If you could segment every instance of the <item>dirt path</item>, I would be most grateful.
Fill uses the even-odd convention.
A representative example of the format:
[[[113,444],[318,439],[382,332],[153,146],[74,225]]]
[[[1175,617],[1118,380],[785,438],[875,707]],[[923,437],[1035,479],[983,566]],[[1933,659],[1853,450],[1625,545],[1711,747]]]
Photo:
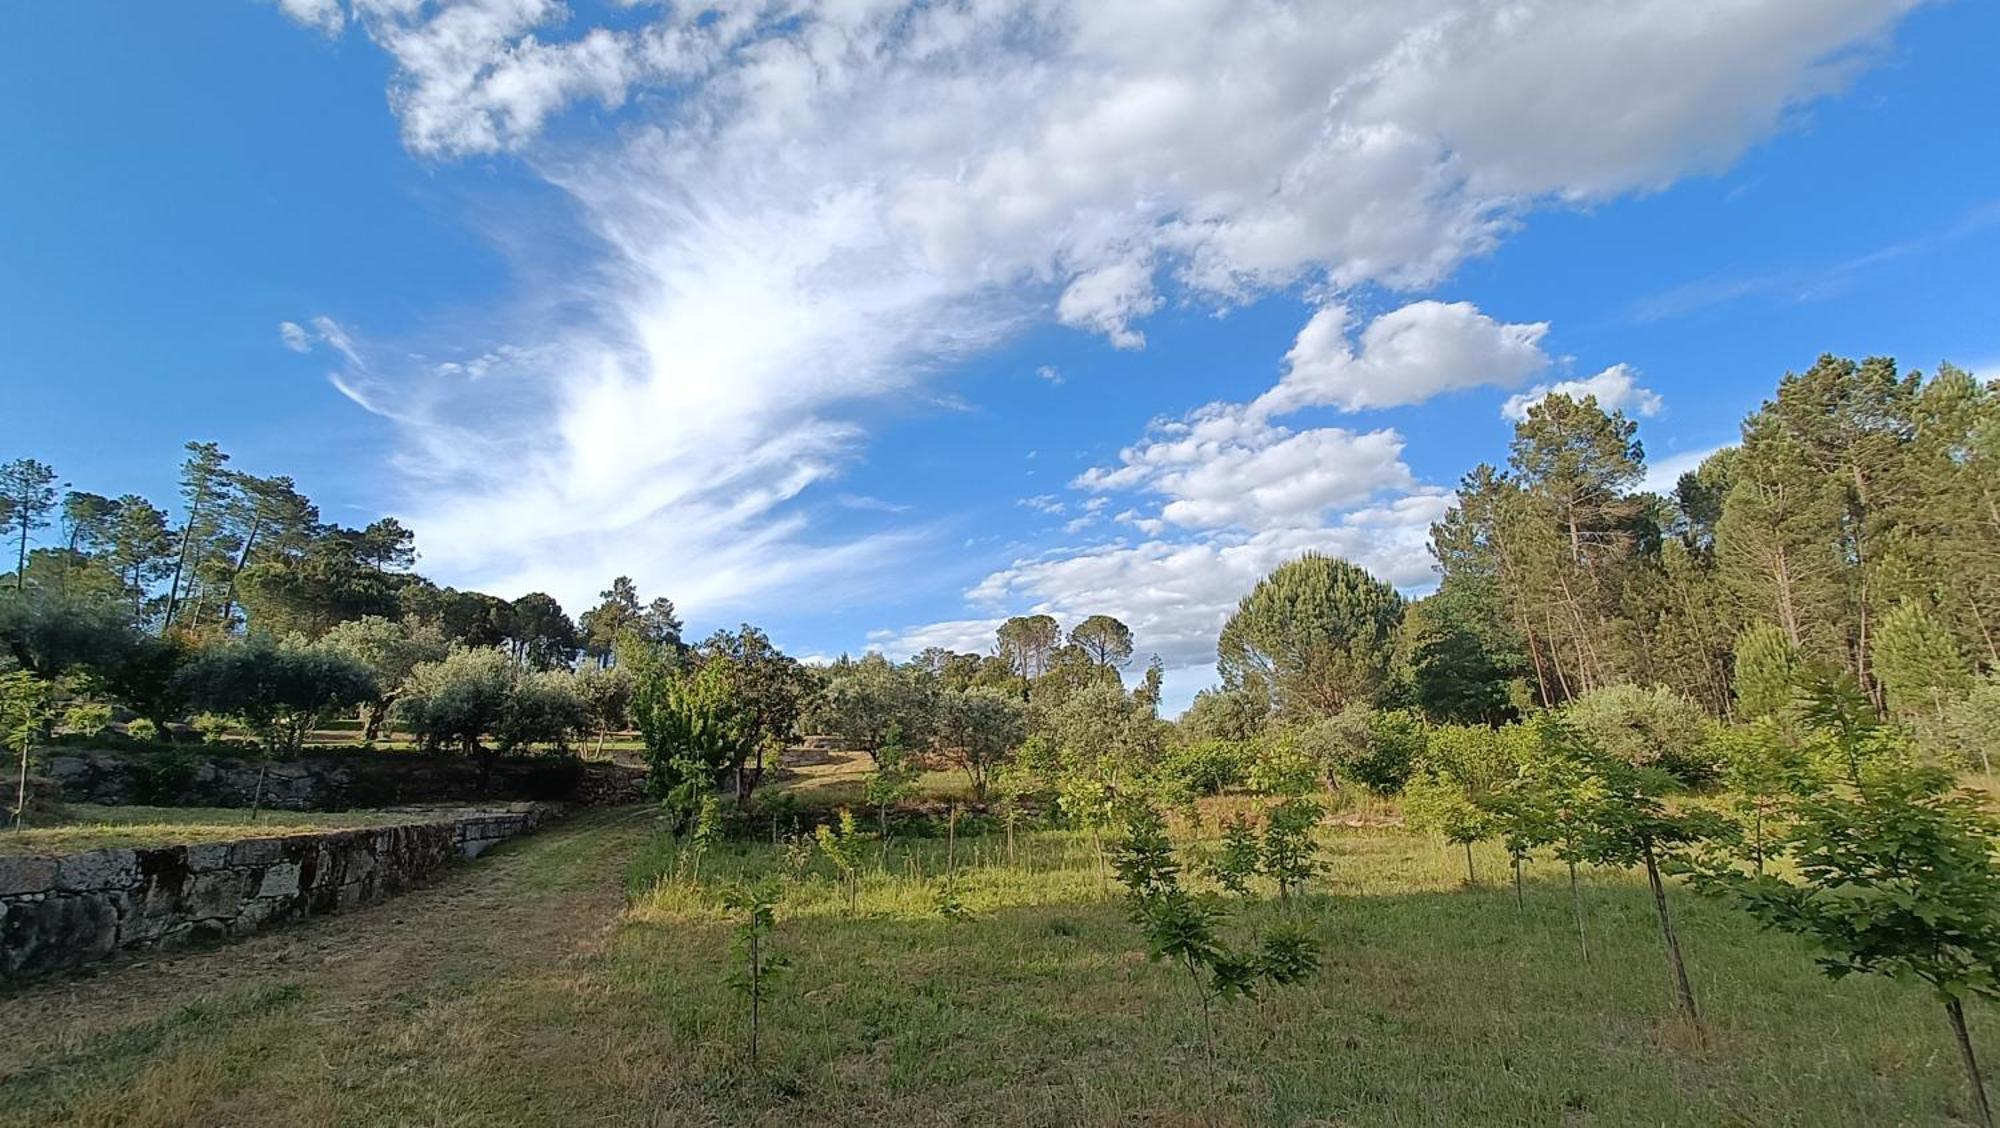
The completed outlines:
[[[628,863],[652,826],[645,808],[625,808],[585,814],[494,852],[432,886],[356,912],[314,920],[218,948],[165,955],[81,978],[35,985],[0,1000],[0,1123],[336,1123],[365,1108],[372,1120],[380,1102],[343,1100],[361,1078],[392,1078],[371,1065],[373,1056],[421,1060],[435,1039],[463,1038],[451,1012],[501,987],[585,974],[614,930],[624,903]],[[406,1105],[396,1120],[419,1120]]]

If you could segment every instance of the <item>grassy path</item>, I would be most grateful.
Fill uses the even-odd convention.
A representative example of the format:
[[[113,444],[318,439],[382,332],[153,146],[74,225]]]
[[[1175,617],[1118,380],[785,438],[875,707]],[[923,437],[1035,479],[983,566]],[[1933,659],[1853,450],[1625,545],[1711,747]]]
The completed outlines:
[[[435,885],[351,914],[329,917],[211,950],[165,955],[86,978],[33,986],[0,1001],[0,1124],[251,1124],[478,1123],[535,1120],[533,1094],[509,1094],[502,1062],[509,1053],[594,1054],[587,1016],[592,966],[625,906],[624,878],[633,854],[651,828],[644,809],[588,813],[542,833],[504,846]],[[542,991],[561,995],[575,1008],[578,1022],[565,1045],[523,1045],[491,1015],[496,997],[518,1004]]]

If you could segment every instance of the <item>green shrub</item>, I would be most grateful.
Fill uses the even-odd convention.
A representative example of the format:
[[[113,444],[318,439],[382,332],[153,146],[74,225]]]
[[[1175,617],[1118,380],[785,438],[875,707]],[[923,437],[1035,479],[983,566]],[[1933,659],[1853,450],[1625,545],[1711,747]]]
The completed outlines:
[[[126,770],[129,789],[133,802],[140,805],[169,806],[176,804],[185,790],[195,780],[197,762],[185,752],[168,748],[127,763]]]
[[[1271,730],[1257,739],[1252,746],[1252,756],[1247,775],[1250,788],[1262,794],[1285,796],[1301,795],[1317,789],[1325,778],[1326,768],[1323,751],[1311,728]]]
[[[1662,769],[1684,786],[1698,786],[1716,779],[1721,767],[1709,741],[1710,722],[1701,709],[1683,697],[1664,688],[1618,685],[1595,690],[1569,703],[1562,711],[1564,719],[1605,754],[1634,767]]]
[[[1319,755],[1338,782],[1359,784],[1373,794],[1386,797],[1400,793],[1425,749],[1427,734],[1420,716],[1408,710],[1379,710],[1356,706],[1312,727],[1311,734]]]
[[[1170,752],[1159,770],[1168,782],[1197,795],[1217,795],[1231,787],[1241,785],[1247,778],[1251,754],[1249,746],[1245,742],[1225,739],[1208,739],[1180,747]]]

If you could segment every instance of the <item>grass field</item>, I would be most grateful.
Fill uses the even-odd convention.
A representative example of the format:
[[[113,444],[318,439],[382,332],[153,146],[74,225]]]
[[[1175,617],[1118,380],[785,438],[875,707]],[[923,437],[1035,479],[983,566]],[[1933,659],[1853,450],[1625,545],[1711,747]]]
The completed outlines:
[[[61,823],[0,831],[0,855],[37,854],[64,854],[112,847],[161,846],[310,833],[331,829],[385,825],[416,821],[416,815],[372,812],[313,813],[264,810],[253,824],[246,808],[185,808],[72,804],[65,807]]]
[[[999,833],[958,839],[958,888],[974,918],[948,922],[933,905],[948,846],[936,837],[869,846],[855,913],[824,862],[769,843],[733,842],[708,853],[698,884],[674,875],[678,854],[645,811],[595,816],[519,842],[464,872],[457,892],[427,893],[163,967],[107,973],[81,998],[41,988],[0,1013],[0,1118],[12,1123],[555,1124],[1624,1124],[1863,1125],[1952,1123],[1967,1107],[1942,1011],[1914,986],[1868,980],[1826,981],[1800,946],[1676,888],[1674,904],[1707,1026],[1702,1038],[1673,1019],[1668,977],[1644,885],[1623,874],[1588,877],[1591,963],[1581,961],[1560,871],[1531,869],[1525,908],[1517,908],[1497,850],[1478,855],[1484,886],[1463,888],[1463,856],[1395,828],[1333,828],[1324,836],[1329,873],[1302,908],[1325,946],[1324,970],[1306,985],[1224,1008],[1218,1016],[1220,1074],[1211,1091],[1194,1000],[1174,969],[1148,962],[1086,835],[1053,829],[1018,834],[1012,862]],[[780,874],[788,886],[770,946],[792,962],[768,1008],[760,1066],[745,1060],[743,1006],[724,983],[731,927],[717,893],[730,880]],[[1281,911],[1264,901],[1239,910],[1230,931],[1245,935]],[[1973,1013],[1981,1053],[2000,1062],[1987,1011]],[[316,956],[269,957],[258,944],[319,944]]]

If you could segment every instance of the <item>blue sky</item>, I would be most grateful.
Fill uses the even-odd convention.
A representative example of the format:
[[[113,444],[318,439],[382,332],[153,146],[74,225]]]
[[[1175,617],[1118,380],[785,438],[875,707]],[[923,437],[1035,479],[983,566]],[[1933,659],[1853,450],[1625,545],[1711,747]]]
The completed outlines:
[[[0,361],[10,424],[6,455],[42,457],[80,488],[169,499],[181,442],[213,438],[255,472],[293,474],[333,520],[397,513],[415,525],[427,575],[509,596],[542,587],[579,612],[614,573],[676,599],[695,629],[754,620],[798,654],[976,644],[1009,612],[1118,613],[1167,664],[1175,703],[1206,683],[1219,619],[1263,570],[1307,547],[1349,554],[1415,593],[1427,582],[1422,531],[1473,462],[1504,457],[1509,398],[1582,379],[1621,396],[1656,463],[1721,445],[1782,372],[1829,350],[2000,373],[2000,8],[1858,0],[1516,6],[1511,21],[1459,0],[1354,5],[1335,26],[1315,4],[939,4],[598,5],[587,0],[337,0],[147,5],[81,1],[0,8],[10,61],[0,72]]]

